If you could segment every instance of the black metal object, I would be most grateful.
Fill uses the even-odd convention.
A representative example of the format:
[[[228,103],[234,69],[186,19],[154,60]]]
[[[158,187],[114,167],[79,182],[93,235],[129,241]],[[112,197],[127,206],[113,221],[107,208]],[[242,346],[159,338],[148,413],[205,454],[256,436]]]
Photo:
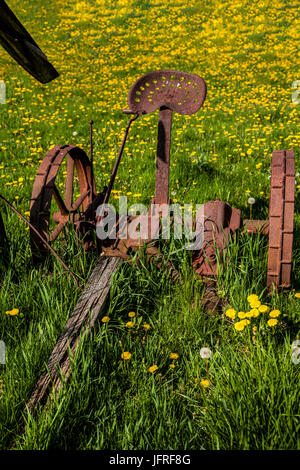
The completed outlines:
[[[0,0],[0,43],[7,52],[30,74],[42,83],[47,83],[56,78],[59,74],[47,59],[46,55],[42,51],[12,11],[4,1]]]

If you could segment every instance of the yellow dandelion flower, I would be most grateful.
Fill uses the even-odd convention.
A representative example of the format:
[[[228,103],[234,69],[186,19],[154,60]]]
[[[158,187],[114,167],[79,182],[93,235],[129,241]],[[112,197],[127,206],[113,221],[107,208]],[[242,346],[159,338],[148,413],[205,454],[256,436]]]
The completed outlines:
[[[145,330],[148,330],[152,327],[148,324],[144,324],[143,327]]]
[[[153,366],[149,367],[148,371],[151,373],[154,373],[158,368],[158,366],[156,365],[151,365]]]
[[[12,308],[14,309],[5,312],[7,315],[14,316],[18,315],[19,311],[20,310],[16,308]]]
[[[261,306],[261,302],[259,300],[255,300],[251,302],[250,305],[251,309],[255,308],[259,308]]]
[[[259,298],[256,294],[252,294],[248,296],[247,299],[248,302],[251,303],[254,301],[260,300],[259,299]]]
[[[129,360],[131,357],[131,353],[127,351],[126,351],[121,354],[121,358],[124,360]]]
[[[128,316],[131,318],[135,317],[136,313],[135,315],[135,312],[130,312],[129,311]]]
[[[244,319],[246,317],[246,313],[242,311],[238,312],[237,316],[241,319]]]
[[[253,311],[252,310],[247,312],[246,312],[245,316],[246,314],[246,318],[251,318],[255,315],[253,315]]]
[[[267,305],[260,305],[258,308],[259,312],[263,313],[267,313],[270,309]]]
[[[272,310],[269,314],[269,315],[271,318],[275,318],[279,316],[281,314],[280,310]]]
[[[245,327],[244,323],[241,320],[240,322],[236,322],[234,325],[234,328],[238,331],[242,331]]]
[[[250,312],[254,318],[258,317],[260,313],[258,309],[256,308],[254,308],[250,310]]]
[[[202,380],[201,379],[200,383],[202,387],[206,388],[210,386],[210,381],[206,379]]]
[[[126,327],[128,328],[132,328],[133,326],[133,322],[130,321],[126,323]]]
[[[239,323],[241,323],[246,326],[246,325],[250,324],[250,320],[246,319],[244,319]]]
[[[232,308],[231,308],[227,310],[226,309],[225,315],[228,317],[232,319],[235,319],[236,317],[236,310]]]
[[[296,293],[295,292],[295,297],[298,298],[300,298],[300,292]]]
[[[278,320],[274,318],[272,318],[268,320],[267,324],[271,327],[276,326],[278,322]]]
[[[106,323],[110,321],[110,317],[109,316],[105,316],[100,320],[104,323]]]
[[[170,359],[178,359],[179,355],[176,353],[171,353],[170,355]]]
[[[175,363],[174,365],[173,363],[168,366],[173,369],[175,368]]]

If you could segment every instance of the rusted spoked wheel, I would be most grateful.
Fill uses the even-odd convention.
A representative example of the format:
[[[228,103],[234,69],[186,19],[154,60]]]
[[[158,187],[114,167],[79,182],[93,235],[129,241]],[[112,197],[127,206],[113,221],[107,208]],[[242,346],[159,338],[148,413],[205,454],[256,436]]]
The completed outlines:
[[[34,184],[31,198],[30,213],[30,221],[33,225],[49,243],[54,242],[62,232],[66,224],[70,222],[80,227],[79,221],[83,218],[83,215],[89,205],[92,201],[95,194],[95,182],[92,176],[92,170],[90,161],[84,151],[78,147],[71,145],[55,146],[47,153],[42,162],[38,171]],[[30,235],[30,240],[34,261],[41,261],[49,254],[47,247],[44,246],[42,241],[31,230]]]
[[[269,215],[269,241],[268,262],[267,285],[269,292],[274,286],[276,290],[278,287],[286,288],[290,286],[292,258],[294,219],[295,181],[295,159],[293,150],[286,151],[273,151],[271,170],[271,185]]]

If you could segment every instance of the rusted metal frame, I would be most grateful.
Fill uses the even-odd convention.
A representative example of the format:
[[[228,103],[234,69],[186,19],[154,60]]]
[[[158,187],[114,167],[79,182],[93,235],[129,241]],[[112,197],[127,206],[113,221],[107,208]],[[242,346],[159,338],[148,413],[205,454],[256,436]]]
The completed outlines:
[[[165,107],[161,107],[159,112],[158,129],[157,154],[156,161],[156,171],[155,194],[154,204],[169,204],[169,180],[170,158],[171,133],[172,123],[172,110]]]
[[[139,117],[139,113],[136,113],[129,121],[126,128],[122,142],[121,146],[119,150],[118,156],[113,169],[107,189],[104,196],[103,203],[103,204],[107,204],[111,193],[117,172],[121,159],[127,138],[131,124]]]
[[[160,108],[158,127],[158,136],[156,166],[156,174],[155,197],[151,205],[148,217],[151,221],[153,216],[158,216],[159,214],[153,213],[153,203],[168,205],[170,201],[169,198],[169,178],[172,112],[174,109],[181,114],[190,114],[197,111],[202,105],[206,94],[206,87],[203,79],[195,75],[169,70],[164,70],[144,75],[138,80],[131,89],[128,96],[128,102],[130,109],[124,111],[127,113],[136,112],[143,114],[154,110]],[[147,240],[131,240],[129,237],[126,241],[122,240],[122,250],[118,250],[119,242],[118,237],[113,247],[109,247],[110,255],[124,256],[124,247],[136,249],[141,246],[141,241],[151,243],[148,232]]]
[[[58,190],[57,186],[53,183],[52,189],[53,187],[53,196],[57,204],[60,209],[62,214],[68,215],[69,212]]]
[[[217,249],[222,255],[223,250],[228,244],[230,236],[234,234],[241,226],[241,213],[239,209],[232,208],[228,203],[218,200],[208,202],[204,204],[204,236],[203,245],[200,250],[193,251],[193,266],[197,274],[201,276],[215,276],[217,273],[217,258],[216,253]]]
[[[88,189],[85,193],[81,194],[74,202],[70,208],[69,211],[65,211],[65,209],[62,205],[61,212],[57,212],[53,214],[53,220],[58,223],[61,222],[65,222],[69,221],[74,222],[75,220],[79,220],[79,215],[76,214],[76,213],[80,206],[89,195],[92,189]],[[55,192],[56,187],[54,185],[54,189],[53,196],[57,203],[57,198],[56,200],[57,195]],[[59,202],[58,206],[61,202],[58,198]]]
[[[31,197],[31,209],[30,220],[33,225],[36,226],[36,223],[41,221],[39,217],[41,213],[41,206],[44,201],[44,197],[45,187],[52,165],[56,158],[62,150],[60,146],[56,146],[52,149],[51,149],[43,160],[39,168],[36,179],[34,185],[33,192]],[[41,229],[39,222],[37,225],[38,231]],[[43,215],[47,215],[45,212]],[[43,171],[45,166],[45,171]],[[32,201],[35,201],[34,204]]]
[[[73,157],[72,159],[68,153],[67,164],[67,173],[66,177],[65,196],[65,204],[69,212],[71,209],[73,197],[73,193],[74,175],[74,171],[75,163]]]
[[[263,220],[244,219],[243,222],[245,228],[248,233],[256,234],[259,233],[263,235],[268,235],[269,233],[269,221]]]
[[[163,106],[167,107],[173,111],[183,115],[188,115],[197,112],[202,106],[206,96],[206,85],[203,79],[197,75],[189,73],[172,70],[158,70],[144,75],[137,80],[131,88],[128,95],[128,103],[131,112],[138,112],[142,114],[150,113]]]
[[[281,272],[281,287],[289,287],[290,283],[292,263],[293,240],[294,224],[294,214],[295,192],[295,159],[293,150],[285,151],[286,163],[285,190],[284,201],[284,213],[282,238],[283,236],[282,245]]]
[[[94,176],[93,161],[93,120],[91,120],[89,121],[90,141],[90,153],[91,171],[91,177],[92,181],[94,180]]]
[[[52,241],[58,236],[67,220],[65,216],[71,212],[75,212],[82,203],[83,211],[90,203],[86,200],[88,195],[90,200],[95,189],[95,183],[91,179],[91,174],[87,165],[88,159],[85,153],[80,149],[74,145],[65,145],[60,147],[56,146],[50,150],[44,159],[38,171],[31,199],[31,218],[32,224],[38,228],[39,232],[43,231],[48,238],[48,232],[50,213],[51,200],[53,196],[57,200],[61,200],[61,217],[56,213],[55,219],[59,224],[48,240]],[[55,185],[55,181],[60,165],[67,154],[69,154],[69,160],[72,164],[69,163],[69,169],[73,171],[75,164],[78,174],[81,194],[68,210],[66,214],[65,205]],[[67,198],[70,205],[70,195],[72,191],[71,184],[73,182],[69,173],[69,181]],[[64,220],[56,220],[62,217]]]
[[[269,217],[269,245],[268,262],[267,285],[269,292],[272,288],[285,287],[289,287],[291,273],[294,218],[295,169],[294,153],[291,151],[274,151],[272,159],[271,187]]]
[[[280,283],[280,264],[282,245],[282,229],[284,210],[283,203],[284,205],[284,189],[285,159],[281,152],[280,154],[273,156],[272,164],[271,187],[269,217],[270,221],[269,246],[268,271],[267,278],[267,287],[270,289],[273,283],[277,289]]]
[[[51,246],[38,231],[21,213],[10,203],[1,195],[0,194],[0,199],[14,212],[18,215],[18,217],[26,223],[35,233],[47,247],[57,259],[65,269],[73,278],[77,286],[78,286],[78,281],[75,274],[68,267],[56,252]]]
[[[104,190],[100,193],[96,194],[96,195],[90,203],[87,208],[83,216],[84,220],[85,221],[90,220],[93,216],[93,214],[97,209],[99,205],[103,204],[104,199],[107,189],[107,187],[104,187]]]
[[[37,203],[32,204],[32,209],[34,206],[34,210],[31,209],[31,213],[30,217],[32,221],[35,221],[35,218],[38,218],[39,222],[41,221],[40,215],[44,215],[44,219],[49,215],[50,218],[50,203],[49,206],[49,211],[43,212],[40,207],[44,204],[45,196],[45,192],[48,192],[50,188],[46,185],[50,177],[53,172],[53,165],[59,167],[64,157],[68,152],[70,146],[65,146],[61,147],[55,146],[46,156],[43,161],[38,171],[36,180],[34,186],[33,193],[38,192],[36,199],[32,196],[30,201],[38,200],[38,207],[33,205]],[[54,182],[52,182],[51,190],[51,194],[53,194],[53,188]],[[42,181],[37,181],[38,177],[42,177]],[[55,160],[59,157],[59,163]],[[46,170],[47,171],[43,172],[44,165]],[[40,230],[40,223],[38,225],[38,230]],[[49,223],[46,223],[47,227],[46,231],[47,231]],[[58,170],[57,168],[56,170],[55,177]],[[45,234],[47,237],[47,232]]]

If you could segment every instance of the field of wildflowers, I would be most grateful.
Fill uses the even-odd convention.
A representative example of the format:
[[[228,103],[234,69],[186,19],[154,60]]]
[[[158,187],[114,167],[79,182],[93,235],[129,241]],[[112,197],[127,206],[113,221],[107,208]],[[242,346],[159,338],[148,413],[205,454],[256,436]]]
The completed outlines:
[[[297,172],[293,280],[290,293],[269,296],[266,292],[267,239],[241,234],[229,247],[230,259],[218,279],[219,295],[229,299],[230,304],[221,316],[209,316],[200,309],[202,285],[193,275],[188,254],[171,240],[164,249],[185,277],[183,286],[174,285],[147,263],[122,266],[114,282],[107,311],[91,337],[80,346],[71,379],[46,411],[40,409],[36,418],[24,412],[24,406],[41,371],[80,294],[57,262],[38,270],[32,264],[27,227],[16,216],[0,206],[10,243],[8,267],[0,264],[0,339],[7,347],[7,364],[0,364],[0,448],[24,449],[300,449],[299,379],[300,364],[292,360],[292,345],[300,336],[300,221],[299,217],[300,179]],[[4,51],[0,49],[0,79],[6,84],[6,104],[0,104],[0,192],[27,217],[33,183],[41,159],[54,144],[77,144],[88,152],[88,122],[94,120],[95,174],[98,191],[107,183],[127,121],[123,113],[129,88],[142,74],[159,69],[174,69],[198,74],[204,78],[208,91],[203,108],[194,116],[173,116],[170,186],[173,202],[199,204],[217,197],[242,210],[243,218],[264,219],[268,217],[269,183],[271,154],[274,149],[294,149],[299,170],[299,105],[292,101],[293,83],[299,78],[299,6],[296,1],[185,0],[81,0],[11,0],[7,2],[60,73],[60,77],[47,85],[40,85],[17,65]],[[129,203],[140,202],[148,205],[154,192],[157,112],[141,117],[133,126],[112,194],[112,202],[126,194]],[[59,241],[54,245],[67,265],[80,276],[84,285],[97,260],[77,246],[71,233],[66,247]],[[25,434],[20,434],[20,424],[26,420]]]

